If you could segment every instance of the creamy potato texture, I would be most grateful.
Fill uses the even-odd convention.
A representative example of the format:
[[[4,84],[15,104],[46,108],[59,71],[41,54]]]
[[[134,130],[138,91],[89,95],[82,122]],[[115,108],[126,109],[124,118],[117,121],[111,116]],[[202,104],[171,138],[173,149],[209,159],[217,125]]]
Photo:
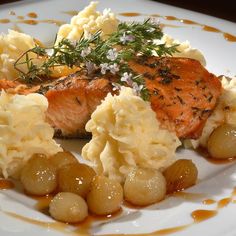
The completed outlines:
[[[32,37],[23,33],[20,33],[9,29],[8,34],[1,34],[0,37],[0,78],[3,78],[11,80],[16,79],[19,74],[17,70],[15,70],[14,65],[15,61],[26,51],[34,47],[35,43]],[[26,71],[26,66],[22,64],[19,68],[24,71]],[[32,57],[35,55],[31,55]]]
[[[96,10],[96,9],[98,2],[91,2],[86,8],[78,13],[78,15],[72,17],[71,20],[70,24],[65,24],[60,27],[58,32],[57,39],[56,43],[57,42],[64,38],[67,38],[71,40],[79,40],[83,33],[85,38],[89,38],[91,34],[93,34],[100,30],[101,30],[101,36],[106,39],[106,35],[108,35],[116,31],[119,22],[114,13],[111,12],[110,9],[106,9],[101,13],[97,11]]]
[[[62,149],[53,139],[54,130],[45,121],[45,112],[48,106],[47,99],[42,95],[37,94],[21,95],[12,95],[2,91],[0,97],[0,131],[1,135],[0,140],[0,169],[4,177],[14,175],[31,156],[36,153],[41,153],[49,156],[55,154],[60,151],[62,151]]]
[[[156,43],[159,44],[166,43],[167,46],[173,46],[174,44],[178,44],[178,46],[177,48],[179,52],[174,53],[173,56],[178,57],[182,57],[191,58],[197,60],[204,66],[206,66],[206,61],[201,51],[195,48],[191,47],[190,43],[188,41],[182,42],[178,41],[180,40],[175,39],[170,36],[166,34],[165,33],[161,40],[156,40]]]
[[[87,123],[86,128],[87,132],[92,132],[92,140],[83,147],[82,154],[83,158],[92,161],[98,174],[103,174],[122,183],[125,177],[134,166],[159,169],[164,168],[171,164],[174,160],[176,148],[180,145],[180,142],[175,134],[161,128],[155,113],[151,108],[150,103],[146,102],[134,94],[131,88],[127,88],[123,87],[120,92],[120,95],[114,95],[108,94],[104,101],[97,108],[92,115],[91,120]]]

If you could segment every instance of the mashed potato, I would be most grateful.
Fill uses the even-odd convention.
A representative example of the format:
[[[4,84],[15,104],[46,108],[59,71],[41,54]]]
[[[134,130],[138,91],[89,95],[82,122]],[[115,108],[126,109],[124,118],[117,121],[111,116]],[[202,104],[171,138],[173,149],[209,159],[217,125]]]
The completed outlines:
[[[193,49],[188,41],[182,42],[176,39],[174,39],[168,35],[166,34],[165,33],[161,40],[157,40],[156,43],[158,44],[162,43],[166,43],[167,46],[171,46],[175,44],[179,44],[179,46],[177,48],[179,52],[173,54],[173,56],[178,57],[182,57],[191,58],[197,60],[204,66],[206,66],[206,61],[202,53],[198,49],[194,48]]]
[[[14,175],[31,156],[36,153],[41,153],[47,155],[52,155],[62,150],[59,146],[53,139],[54,130],[45,121],[45,112],[48,106],[47,99],[42,95],[37,94],[21,95],[14,95],[8,94],[2,91],[0,97],[0,131],[1,135],[0,140],[0,167],[2,174],[6,177],[10,175]]]
[[[160,124],[156,118],[156,114],[151,108],[150,104],[144,101],[133,93],[132,89],[123,87],[119,96],[113,96],[109,93],[100,106],[99,105],[92,115],[91,120],[87,123],[86,128],[87,132],[92,132],[92,140],[83,147],[82,154],[83,158],[92,161],[98,174],[103,174],[111,178],[122,182],[131,169],[136,166],[154,168],[158,169],[167,167],[169,165],[174,161],[175,150],[180,144],[180,142],[175,134],[171,133],[167,130],[160,128]]]
[[[98,2],[91,2],[90,5],[85,8],[85,9],[78,13],[78,15],[72,17],[70,24],[65,24],[60,27],[58,32],[57,41],[55,42],[59,42],[62,38],[67,38],[71,40],[79,40],[83,33],[84,33],[84,37],[87,38],[92,34],[97,32],[97,31],[101,30],[101,36],[104,38],[108,35],[115,31],[116,31],[119,22],[116,18],[114,14],[109,10],[111,9],[106,9],[101,13],[97,11],[96,10],[96,9]]]
[[[26,51],[34,47],[35,43],[32,37],[23,33],[20,33],[9,29],[8,34],[1,34],[0,37],[0,78],[5,78],[11,80],[16,79],[16,78],[19,74],[17,70],[15,70],[14,66],[14,62]],[[20,67],[24,72],[26,68],[25,65],[21,65]]]

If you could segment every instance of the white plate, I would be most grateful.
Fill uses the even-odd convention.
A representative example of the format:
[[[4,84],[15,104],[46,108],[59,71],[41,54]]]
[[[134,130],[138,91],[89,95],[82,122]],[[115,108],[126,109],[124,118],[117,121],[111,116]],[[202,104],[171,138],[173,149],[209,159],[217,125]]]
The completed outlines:
[[[142,210],[131,210],[128,215],[115,220],[109,223],[94,227],[91,232],[92,234],[145,233],[153,232],[157,230],[189,224],[194,221],[191,217],[191,212],[198,209],[205,209],[212,210],[217,208],[217,204],[205,205],[201,201],[207,198],[218,200],[223,198],[230,197],[233,190],[236,185],[236,164],[231,163],[218,165],[212,164],[207,161],[199,155],[187,150],[179,150],[177,156],[192,159],[197,164],[199,172],[199,183],[186,191],[201,194],[194,198],[193,196],[188,199],[184,199],[179,197],[171,197],[160,203]],[[165,27],[163,31],[182,41],[189,40],[192,46],[201,50],[205,55],[207,62],[207,69],[217,75],[225,74],[231,76],[236,75],[236,42],[232,42],[225,40],[222,33],[218,32],[209,32],[202,30],[204,24],[218,29],[236,36],[236,24],[223,20],[201,14],[157,3],[152,1],[136,0],[123,1],[115,0],[101,0],[99,6],[99,11],[107,7],[111,8],[115,13],[130,12],[142,13],[142,15],[134,17],[125,17],[118,15],[121,20],[140,20],[147,17],[152,14],[158,14],[164,16],[174,16],[181,19],[188,19],[199,23],[203,25],[184,24],[179,21],[167,20],[163,17],[160,18],[161,23],[173,25],[170,27]],[[52,221],[49,217],[35,210],[33,206],[35,202],[24,195],[13,190],[2,191],[0,195],[0,206],[2,211],[0,211],[0,235],[6,236],[15,234],[24,236],[39,235],[45,235],[45,228],[38,225],[17,219],[4,213],[4,211],[14,212],[20,215],[30,218],[47,222]],[[38,19],[52,19],[56,20],[69,21],[70,17],[62,11],[80,10],[87,5],[89,1],[78,1],[74,0],[66,1],[61,0],[37,1],[26,0],[20,2],[4,5],[0,5],[0,19],[8,18],[13,21],[17,20],[15,15],[9,15],[9,11],[13,11],[19,16],[23,16],[28,20],[27,13],[35,11],[38,15]],[[225,207],[218,210],[218,215],[200,223],[192,225],[183,230],[174,233],[171,235],[196,235],[219,236],[223,235],[232,236],[236,235],[235,219],[236,217],[236,204],[231,202]],[[46,43],[53,41],[58,28],[51,24],[41,23],[33,26],[25,24],[18,24],[18,27],[23,31]],[[64,147],[79,155],[81,148],[81,142],[74,140],[72,141],[60,141]],[[57,231],[50,227],[46,227],[48,235],[64,235],[63,232]],[[0,31],[6,32],[8,28],[14,28],[14,23],[0,24]],[[152,235],[161,235],[156,233]],[[128,213],[125,209],[124,213]]]

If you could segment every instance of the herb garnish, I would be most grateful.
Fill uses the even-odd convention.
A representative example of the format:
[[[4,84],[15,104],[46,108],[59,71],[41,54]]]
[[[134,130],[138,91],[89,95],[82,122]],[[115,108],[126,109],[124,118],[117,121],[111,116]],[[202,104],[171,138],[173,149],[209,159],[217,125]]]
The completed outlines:
[[[15,62],[14,66],[20,73],[20,78],[29,83],[37,81],[41,81],[44,77],[49,77],[55,67],[64,65],[70,67],[76,66],[86,70],[88,74],[92,74],[95,71],[99,70],[101,74],[111,73],[117,75],[121,79],[114,85],[114,89],[119,89],[120,85],[124,85],[126,84],[131,87],[146,101],[149,97],[149,93],[145,85],[145,82],[143,76],[136,73],[129,67],[128,62],[138,56],[150,56],[154,54],[158,56],[162,56],[171,55],[175,52],[177,52],[177,45],[168,47],[164,44],[156,44],[154,40],[162,38],[163,34],[158,24],[150,19],[148,19],[141,23],[134,22],[129,24],[125,22],[119,23],[117,31],[108,36],[106,40],[101,39],[101,32],[96,33],[87,38],[83,36],[77,41],[74,42],[67,39],[63,39],[56,45],[51,48],[44,48],[37,46],[27,51]],[[43,57],[43,61],[39,66],[35,61],[39,57]],[[23,64],[27,66],[27,72],[22,71],[19,66]],[[36,57],[32,57],[32,53],[37,55]]]

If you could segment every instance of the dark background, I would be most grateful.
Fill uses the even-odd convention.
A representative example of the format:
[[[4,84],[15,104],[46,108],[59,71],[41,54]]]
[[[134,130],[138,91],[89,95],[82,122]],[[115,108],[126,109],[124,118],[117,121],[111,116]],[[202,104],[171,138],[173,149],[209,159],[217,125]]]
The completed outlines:
[[[234,22],[236,22],[236,0],[184,0],[155,0],[155,1],[168,4],[195,11],[199,12],[224,19]],[[12,2],[14,2],[14,0],[0,0],[0,4]],[[121,4],[123,0],[121,0]]]

